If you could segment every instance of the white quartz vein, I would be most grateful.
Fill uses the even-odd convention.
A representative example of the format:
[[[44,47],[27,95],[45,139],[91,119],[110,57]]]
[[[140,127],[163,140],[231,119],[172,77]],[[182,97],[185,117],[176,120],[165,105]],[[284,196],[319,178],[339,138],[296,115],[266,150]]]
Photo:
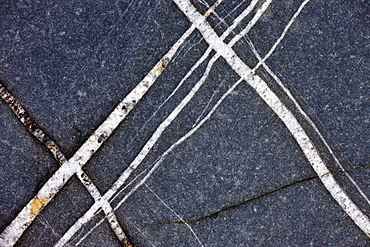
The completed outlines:
[[[335,180],[333,176],[329,171],[313,143],[307,135],[303,128],[292,113],[280,100],[275,94],[259,76],[250,73],[253,71],[237,56],[230,46],[223,43],[203,16],[200,15],[189,0],[173,0],[187,17],[197,28],[201,33],[209,45],[219,53],[226,61],[233,70],[251,86],[252,86],[261,97],[283,122],[296,140],[312,167],[318,175],[324,185],[333,197],[347,214],[356,224],[362,231],[370,237],[370,220],[357,206]]]
[[[61,165],[65,164],[67,160],[57,144],[33,121],[27,112],[23,107],[5,87],[0,82],[0,93],[1,97],[9,106],[11,108],[18,119],[29,131],[33,135],[43,144],[47,147],[48,150],[52,153],[54,157],[59,163]],[[120,226],[112,208],[108,202],[107,202],[105,207],[103,209],[108,219],[109,224],[119,240],[124,244],[128,245],[128,240],[121,227]],[[96,202],[97,201],[102,200],[101,195],[97,188],[87,174],[82,171],[80,168],[77,172],[77,176],[81,182]],[[36,199],[32,205],[31,214],[37,214],[40,205],[40,201]],[[50,224],[45,220],[47,223],[46,227]],[[54,233],[54,228],[50,227],[53,231]]]
[[[261,64],[265,69],[274,79],[283,90],[299,112],[306,120],[311,126],[318,135],[321,140],[332,156],[335,162],[340,169],[346,176],[356,188],[361,195],[366,201],[370,206],[370,200],[368,197],[345,169],[339,160],[334,153],[334,152],[324,137],[319,130],[316,125],[303,109],[297,101],[293,96],[290,91],[282,82],[279,78],[265,63],[266,59],[262,59],[253,44],[250,40],[247,41],[251,48],[254,54],[258,58],[259,62],[253,70],[256,71]],[[267,52],[271,55],[273,53]]]
[[[70,159],[59,168],[40,190],[32,200],[28,203],[11,223],[6,228],[0,235],[0,244],[3,246],[13,246],[26,229],[31,223],[39,212],[45,207],[54,196],[71,177],[81,169],[104,142],[139,101],[148,90],[162,72],[173,57],[178,49],[192,32],[196,29],[193,24],[171,48],[144,78],[118,105],[110,114],[107,118]],[[107,202],[100,200],[98,204],[102,207],[106,207]],[[40,206],[37,211],[31,209],[36,202]]]
[[[208,63],[206,70],[199,81],[195,85],[188,94],[181,102],[160,125],[156,130],[152,136],[144,146],[140,152],[129,166],[120,176],[116,181],[104,195],[105,200],[109,200],[119,189],[130,175],[141,163],[148,154],[151,149],[160,137],[165,129],[167,128],[182,110],[190,101],[205,81],[214,63],[220,56],[217,53]],[[99,204],[97,202],[79,219],[75,223],[58,242],[55,246],[61,246],[69,240],[80,228],[94,217],[97,210],[99,210]],[[221,37],[223,39],[227,37],[239,23],[241,21],[250,13],[257,1],[252,1],[250,5],[238,16],[234,22],[224,33]],[[257,12],[245,29],[242,31],[246,33],[250,30],[270,4],[272,0],[267,0]],[[179,84],[180,85],[186,80],[200,63],[199,61],[203,62],[202,58],[206,58],[212,50],[208,49],[202,57],[192,68],[181,81]],[[235,43],[244,36],[237,36],[231,41]],[[173,91],[169,97],[170,98],[175,93],[179,86]]]

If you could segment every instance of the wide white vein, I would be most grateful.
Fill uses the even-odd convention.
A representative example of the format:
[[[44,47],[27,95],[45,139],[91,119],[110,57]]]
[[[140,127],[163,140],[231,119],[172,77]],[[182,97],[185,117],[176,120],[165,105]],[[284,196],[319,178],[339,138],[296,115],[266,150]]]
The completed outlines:
[[[35,196],[22,210],[4,231],[0,234],[0,246],[13,246],[26,229],[31,223],[39,212],[54,196],[70,178],[74,174],[83,166],[100,147],[104,142],[112,133],[148,90],[164,69],[187,37],[194,31],[195,27],[192,25],[173,46],[165,55],[134,89],[126,96],[110,114],[107,118],[99,127],[78,150],[73,157],[60,167],[46,183]],[[35,203],[43,202],[37,211],[33,210]]]
[[[160,125],[156,130],[152,136],[144,146],[140,152],[129,166],[120,176],[103,197],[105,200],[109,200],[118,190],[123,184],[129,176],[142,162],[165,130],[172,122],[193,97],[205,81],[215,61],[220,57],[217,54],[211,58],[202,77],[195,85],[184,99],[180,103]],[[91,220],[97,210],[99,210],[99,204],[95,203],[65,234],[58,242],[55,246],[61,246],[67,242],[84,224]],[[234,22],[224,33],[221,37],[223,39],[227,37],[239,23],[241,21],[248,15],[258,1],[252,1],[250,5],[238,16]],[[261,16],[271,2],[273,0],[267,0],[257,12],[251,21],[243,31],[248,32]],[[181,85],[205,59],[211,51],[211,49],[207,49],[205,53],[189,71],[169,97],[171,97]],[[243,36],[237,36],[231,41],[235,42]],[[253,25],[249,24],[253,22]]]
[[[264,61],[267,59],[262,59],[251,41],[249,40],[248,42],[253,52],[259,61],[259,62],[253,70],[255,71],[261,64],[266,70],[274,79],[278,84],[281,87],[298,110],[308,122],[317,134],[334,159],[335,163],[337,164],[340,169],[347,177],[356,188],[361,195],[367,202],[369,204],[370,204],[370,200],[366,194],[364,193],[360,187],[345,169],[339,160],[334,153],[334,152],[324,137],[321,133],[318,128],[312,120],[302,108],[295,98],[293,96],[290,91],[282,82],[276,74],[268,67]],[[272,55],[270,53],[270,52],[268,54]]]
[[[321,158],[317,150],[303,128],[291,112],[280,100],[275,94],[259,76],[250,74],[252,70],[235,54],[231,47],[222,42],[203,16],[199,14],[192,4],[189,0],[173,0],[187,17],[197,28],[210,46],[212,46],[227,62],[232,69],[251,86],[253,87],[260,96],[277,115],[283,122],[296,140],[311,165],[327,189],[342,208],[363,231],[370,237],[370,220],[357,206],[335,180],[333,176],[327,168],[324,162]]]

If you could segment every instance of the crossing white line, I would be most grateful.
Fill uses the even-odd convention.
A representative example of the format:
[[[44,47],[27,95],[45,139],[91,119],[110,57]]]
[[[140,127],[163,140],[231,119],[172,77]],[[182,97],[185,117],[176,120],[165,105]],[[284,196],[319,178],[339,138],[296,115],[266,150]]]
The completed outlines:
[[[310,0],[304,0],[298,9],[288,23],[284,29],[281,35],[273,45],[272,47],[262,60],[260,60],[256,66],[255,65],[256,69],[268,59],[272,54],[275,50],[277,46],[278,46],[285,36],[290,27],[298,16],[305,6]]]
[[[208,57],[212,50],[209,46],[204,53],[181,80],[180,82],[167,98],[166,98],[164,102],[159,105],[159,106],[140,129],[139,132],[145,127],[146,123],[150,121],[157,113],[176,93],[184,83],[194,72],[206,59]],[[245,10],[234,20],[232,25],[222,34],[221,39],[224,40],[236,27],[253,9],[258,2],[258,0],[252,0]],[[244,33],[248,33],[264,12],[272,1],[273,0],[267,0],[264,4],[256,13],[253,18],[243,30]],[[235,44],[242,36],[235,39],[234,42]],[[215,59],[217,60],[219,56]]]
[[[67,160],[56,143],[33,121],[27,112],[23,107],[5,87],[0,81],[0,96],[8,105],[12,110],[18,119],[29,131],[33,135],[42,143],[46,146],[48,150],[52,153],[54,157],[61,165],[65,164]],[[106,205],[103,210],[107,217],[109,223],[112,229],[121,243],[125,246],[129,245],[128,240],[122,229],[119,224],[117,219],[111,206],[107,201]],[[78,169],[77,176],[81,182],[96,202],[102,199],[100,193],[97,188],[87,174],[82,171],[82,169]],[[31,214],[37,214],[40,209],[39,207],[42,202],[37,200],[35,200],[31,208]]]
[[[297,101],[293,96],[290,91],[282,82],[274,72],[266,65],[265,60],[266,62],[266,57],[262,59],[253,44],[249,39],[248,42],[254,54],[258,58],[259,62],[253,70],[256,71],[261,64],[265,69],[274,79],[287,95],[288,97],[293,103],[298,110],[318,135],[321,140],[332,156],[335,162],[340,169],[347,177],[356,188],[361,195],[366,201],[370,206],[370,200],[368,197],[345,169],[339,160],[334,153],[334,152],[324,137],[319,130],[316,125],[303,109]],[[270,51],[267,53],[271,55]]]
[[[31,223],[39,212],[45,207],[54,196],[70,178],[73,175],[79,171],[112,133],[148,90],[166,67],[173,57],[178,49],[186,39],[196,28],[192,25],[173,46],[148,74],[144,78],[118,105],[110,114],[107,118],[71,158],[59,168],[40,190],[36,195],[22,210],[0,235],[0,244],[6,246],[13,246],[26,229]],[[204,14],[207,16],[214,11],[215,7],[223,0],[219,0]],[[98,207],[107,207],[107,202],[104,200],[99,200]],[[35,206],[33,205],[37,205],[37,210],[32,210]]]
[[[86,164],[91,157],[100,147],[143,96],[166,67],[173,57],[178,49],[192,32],[196,29],[193,24],[171,48],[165,55],[152,69],[144,78],[118,105],[110,114],[107,118],[70,159],[59,168],[40,190],[32,200],[28,203],[11,223],[6,228],[0,235],[0,245],[5,246],[13,246],[26,229],[31,223],[39,212],[45,207],[54,196],[70,178],[73,175],[78,172],[81,167]],[[208,14],[214,10],[213,5]],[[36,207],[33,205],[37,205],[37,210],[31,210]]]
[[[335,180],[333,176],[327,168],[319,153],[295,117],[291,112],[280,100],[275,94],[259,76],[251,74],[251,70],[235,53],[231,47],[222,42],[203,16],[200,15],[189,0],[173,0],[187,17],[197,28],[201,33],[209,45],[219,53],[240,77],[244,79],[249,85],[253,87],[260,96],[277,115],[283,122],[296,140],[311,165],[325,186],[332,196],[342,208],[352,219],[364,233],[370,237],[370,220],[357,206]]]
[[[170,152],[171,152],[179,145],[184,141],[194,134],[205,122],[209,120],[211,116],[227,96],[240,84],[243,79],[239,79],[219,100],[213,107],[206,117],[202,119],[199,123],[194,125],[190,131],[178,140],[169,148],[156,160],[151,169],[141,181],[130,191],[125,196],[117,205],[114,210],[119,207],[139,188],[144,184],[159,166]],[[232,40],[229,45],[234,44],[239,40]],[[257,71],[259,64],[252,69],[252,71]],[[273,45],[270,51],[275,50],[276,46]],[[303,8],[299,8],[297,12],[299,13]],[[296,14],[292,17],[295,19],[298,15]],[[284,34],[287,32],[288,28],[285,28]],[[257,55],[259,60],[263,60],[261,59],[258,53]],[[268,52],[269,56],[273,53],[272,52]],[[292,25],[290,23],[289,27]],[[280,39],[279,43],[282,40]]]
[[[158,140],[164,131],[172,122],[182,110],[190,101],[205,81],[214,63],[221,55],[216,54],[210,60],[202,77],[195,85],[188,94],[160,125],[156,130],[152,136],[147,142],[131,164],[129,166],[120,176],[116,181],[104,195],[105,200],[109,200],[119,189],[130,175],[141,163]],[[88,222],[95,216],[95,212],[99,209],[99,203],[95,203],[85,214],[76,221],[58,242],[55,246],[61,246],[67,242],[82,226]],[[241,21],[248,15],[253,8],[254,5],[250,5],[237,17],[235,22],[225,32],[220,39],[227,37],[237,25]],[[249,31],[252,27],[262,15],[269,5],[272,0],[267,0],[256,13],[250,22],[247,27],[242,31],[245,32]],[[235,36],[231,42],[236,43],[243,36]],[[195,66],[200,65],[199,60],[189,72],[191,73],[195,70]],[[200,60],[207,55],[208,55],[206,51]],[[188,78],[191,74],[187,73],[186,78]],[[170,97],[175,93],[173,92],[169,97]],[[254,4],[257,2],[253,2],[250,4]],[[184,83],[184,79],[180,83]]]

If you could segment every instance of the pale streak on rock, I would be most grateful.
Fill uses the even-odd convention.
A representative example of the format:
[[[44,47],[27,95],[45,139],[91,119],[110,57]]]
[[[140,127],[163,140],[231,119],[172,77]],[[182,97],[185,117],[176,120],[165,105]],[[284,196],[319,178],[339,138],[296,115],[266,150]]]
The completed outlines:
[[[157,113],[172,97],[180,88],[184,83],[194,72],[206,59],[212,51],[212,48],[208,47],[204,53],[191,68],[187,73],[181,80],[176,87],[166,99],[163,103],[161,103],[151,116],[147,121],[147,122],[151,120]],[[234,20],[232,25],[222,34],[221,39],[224,40],[236,27],[253,9],[258,2],[258,0],[253,0],[245,10]],[[256,13],[252,19],[244,29],[243,29],[242,33],[247,33],[253,26],[261,16],[266,9],[268,5],[273,1],[271,0],[267,0],[262,6]],[[238,40],[244,36],[233,37],[235,38],[231,41],[235,43]],[[217,54],[213,56],[217,56],[216,61],[219,55]]]
[[[366,235],[370,238],[370,220],[357,206],[335,180],[333,176],[330,172],[321,158],[317,150],[307,135],[303,128],[292,113],[280,100],[275,94],[259,76],[251,74],[252,70],[238,57],[231,47],[222,42],[203,16],[199,14],[195,8],[189,0],[173,0],[187,17],[197,28],[210,46],[218,53],[222,56],[233,70],[251,86],[255,89],[258,94],[277,115],[283,122],[296,140],[309,162],[325,186],[332,196],[347,214]]]
[[[201,246],[203,247],[204,246],[203,244],[197,235],[194,231],[192,227],[178,214],[167,204],[148,186],[146,184],[146,186],[155,196],[164,206],[168,209],[183,223],[184,223],[187,228],[188,228],[195,238],[200,245]]]

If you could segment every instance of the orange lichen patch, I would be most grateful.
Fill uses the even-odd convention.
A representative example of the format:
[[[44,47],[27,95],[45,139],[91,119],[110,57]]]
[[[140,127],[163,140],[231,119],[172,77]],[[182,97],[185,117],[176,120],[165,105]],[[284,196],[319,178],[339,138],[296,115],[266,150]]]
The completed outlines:
[[[49,201],[48,200],[52,195],[52,193],[48,193],[50,194],[46,197],[41,199],[37,197],[32,201],[31,205],[31,209],[30,216],[33,217],[37,215],[45,204]]]

